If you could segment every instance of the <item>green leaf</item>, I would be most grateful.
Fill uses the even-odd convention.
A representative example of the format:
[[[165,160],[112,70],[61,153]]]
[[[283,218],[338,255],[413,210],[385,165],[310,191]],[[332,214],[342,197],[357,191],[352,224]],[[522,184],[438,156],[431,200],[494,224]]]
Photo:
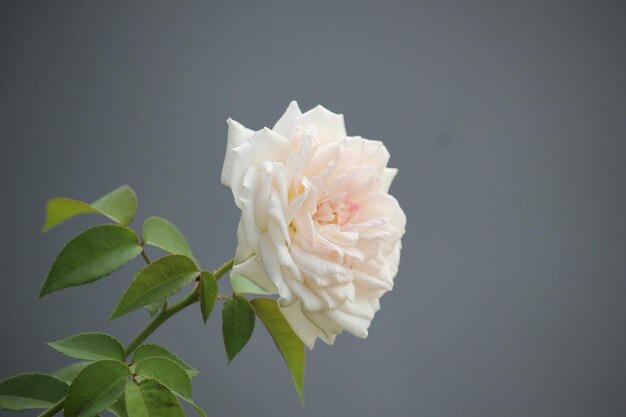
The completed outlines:
[[[149,217],[144,223],[143,228],[142,237],[144,243],[161,249],[172,254],[184,255],[193,260],[196,261],[188,243],[177,227],[167,220],[159,217]]]
[[[87,230],[67,243],[55,260],[39,295],[41,297],[68,287],[83,285],[93,282],[116,271],[138,255],[142,250],[134,232],[126,227],[114,225],[101,225]]]
[[[107,216],[121,224],[128,225],[135,217],[137,206],[137,198],[131,187],[124,185],[114,190],[92,203],[91,206],[100,211]]]
[[[243,294],[250,294],[269,295],[270,293],[266,291],[256,284],[247,278],[237,273],[231,272],[230,276],[230,280],[231,288],[234,293]]]
[[[129,416],[126,410],[125,399],[125,395],[123,394],[119,398],[113,405],[109,407],[108,411],[114,414],[115,416],[120,417],[129,417]]]
[[[228,359],[230,363],[246,344],[250,338],[254,329],[255,321],[255,317],[254,312],[249,302],[243,296],[235,295],[224,303],[222,317],[222,330],[224,342]]]
[[[137,199],[133,190],[128,186],[122,186],[112,191],[99,199],[91,205],[81,201],[67,198],[56,198],[51,200],[47,203],[46,214],[46,220],[41,232],[45,232],[80,214],[99,214],[105,216],[122,225],[128,225],[133,219],[136,213]]]
[[[15,411],[19,411],[38,408],[48,408],[64,397],[68,391],[68,387],[67,383],[53,376],[44,374],[34,373],[27,373],[14,376],[5,380],[0,383],[0,409]]]
[[[78,362],[70,365],[52,374],[56,377],[70,384],[82,370],[92,362]]]
[[[184,402],[185,401],[192,406],[197,413],[202,417],[207,417],[206,413],[197,405],[190,399],[187,399],[183,398]]]
[[[164,357],[151,357],[137,364],[135,368],[136,373],[146,378],[155,380],[188,403],[203,417],[206,417],[205,412],[192,401],[192,388],[190,379],[187,373],[179,364],[172,360]]]
[[[160,313],[164,306],[166,302],[166,300],[162,300],[146,305],[145,307],[151,317],[153,317]]]
[[[132,382],[126,386],[125,394],[126,402],[126,410],[129,416],[136,417],[184,417],[184,413],[175,396],[165,387],[160,384],[155,380],[147,379],[138,384]]]
[[[154,379],[174,393],[186,399],[191,399],[192,395],[192,388],[189,376],[182,367],[172,360],[164,357],[151,357],[140,362],[136,365],[135,372],[138,374],[147,378]]]
[[[191,378],[195,378],[198,374],[197,370],[185,362],[175,354],[164,347],[154,344],[145,344],[138,347],[133,354],[132,361],[134,363],[138,363],[153,357],[165,357],[175,362],[183,368],[189,376]]]
[[[303,403],[303,390],[305,359],[305,352],[304,345],[300,338],[294,332],[284,317],[275,300],[259,298],[252,301],[251,303],[257,315],[264,324],[274,341],[285,361],[287,365],[292,378],[293,383],[301,403]]]
[[[172,295],[191,282],[198,276],[199,272],[195,263],[187,257],[182,255],[169,255],[155,261],[147,266],[137,274],[108,320],[111,320],[139,308],[164,299]]]
[[[218,292],[218,288],[217,281],[213,275],[213,274],[207,271],[203,271],[200,276],[200,303],[202,315],[205,322],[207,321],[214,306]]]
[[[124,348],[117,339],[109,335],[102,333],[81,333],[56,342],[52,342],[47,344],[56,350],[68,356],[80,359],[87,360],[115,359],[121,361],[125,361],[126,357]]]
[[[100,211],[81,201],[67,198],[56,198],[47,202],[46,209],[46,219],[41,231],[46,232],[51,229],[80,214],[102,214]]]
[[[124,363],[114,360],[102,360],[91,364],[81,371],[72,383],[68,391],[65,404],[65,417],[90,417],[105,410],[116,402],[123,392],[126,385],[132,376],[129,367]]]

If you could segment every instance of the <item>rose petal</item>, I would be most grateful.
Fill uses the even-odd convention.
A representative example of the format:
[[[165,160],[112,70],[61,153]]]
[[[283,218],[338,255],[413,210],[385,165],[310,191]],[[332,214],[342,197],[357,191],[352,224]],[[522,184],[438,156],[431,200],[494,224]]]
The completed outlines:
[[[264,290],[270,293],[276,293],[277,289],[276,287],[267,276],[262,262],[259,256],[255,255],[240,263],[233,266],[233,272],[243,276],[256,284]]]
[[[277,121],[272,130],[282,135],[287,138],[291,137],[292,134],[296,127],[296,122],[302,114],[300,109],[296,101],[291,101],[285,112],[281,118]]]
[[[380,192],[387,193],[389,193],[388,192],[393,181],[398,172],[399,171],[395,168],[385,168],[381,179],[380,188]]]
[[[232,174],[233,155],[232,150],[247,141],[255,133],[251,130],[246,128],[242,125],[234,120],[229,118],[227,121],[228,127],[227,144],[224,162],[221,175],[221,183],[226,186],[231,186]]]
[[[322,339],[326,344],[333,345],[335,338],[335,334],[330,334],[328,335],[318,327],[310,320],[306,317],[301,308],[300,302],[297,302],[287,307],[282,307],[279,302],[279,307],[285,318],[296,334],[309,349],[313,349],[315,342],[318,337]]]
[[[320,105],[319,105],[301,115],[295,122],[297,126],[307,129],[312,127],[316,132],[318,140],[323,144],[330,143],[346,136],[346,131],[344,122],[344,118],[342,114],[336,114],[332,112]]]
[[[290,153],[291,147],[289,140],[269,129],[266,128],[254,133],[247,141],[236,147],[232,151],[232,172],[230,184],[237,205],[243,183],[243,179],[246,172],[250,167],[259,167],[263,161],[285,161]]]

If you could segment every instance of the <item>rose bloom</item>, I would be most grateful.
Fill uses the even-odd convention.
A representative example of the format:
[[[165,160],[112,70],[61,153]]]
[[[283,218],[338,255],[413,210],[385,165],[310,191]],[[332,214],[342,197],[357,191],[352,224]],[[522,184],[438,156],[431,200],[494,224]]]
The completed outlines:
[[[343,117],[319,106],[302,114],[295,100],[272,128],[253,131],[229,118],[227,148],[221,179],[222,183],[232,189],[235,203],[242,213],[237,233],[238,243],[232,275],[245,277],[266,291],[279,295],[278,304],[288,323],[310,350],[318,337],[330,345],[343,330],[361,338],[366,338],[371,321],[380,307],[380,297],[392,288],[398,269],[402,236],[405,231],[406,218],[396,199],[387,193],[397,170],[386,166],[390,155],[382,142],[346,135]]]

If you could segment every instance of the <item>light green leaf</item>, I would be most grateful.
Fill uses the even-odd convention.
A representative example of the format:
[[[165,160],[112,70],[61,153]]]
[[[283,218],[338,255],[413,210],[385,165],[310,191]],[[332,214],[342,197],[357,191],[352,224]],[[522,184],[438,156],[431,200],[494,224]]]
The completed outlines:
[[[71,384],[66,397],[65,406],[65,417],[90,417],[105,410],[116,402],[122,394],[126,385],[132,376],[129,367],[124,363],[114,360],[102,360],[91,364],[81,371]]]
[[[150,217],[144,222],[142,235],[143,241],[146,244],[157,247],[172,254],[184,255],[193,260],[196,261],[189,245],[179,229],[167,220],[159,217]]]
[[[162,300],[146,305],[145,307],[151,317],[155,316],[161,312],[166,302],[166,300]]]
[[[269,295],[270,293],[266,291],[256,284],[247,278],[237,273],[231,272],[230,276],[230,280],[231,288],[234,293],[243,294],[248,294]]]
[[[87,360],[115,359],[121,361],[125,361],[126,357],[124,348],[117,339],[109,335],[102,333],[81,333],[56,342],[52,342],[47,344],[56,350],[68,356],[80,359]]]
[[[126,410],[125,401],[125,395],[123,394],[119,398],[113,405],[109,407],[108,411],[114,414],[115,416],[120,417],[129,417],[129,416]]]
[[[304,344],[294,332],[284,317],[275,300],[258,298],[251,302],[254,310],[265,326],[272,337],[287,365],[295,388],[301,403],[303,403],[303,390],[305,359],[305,353]]]
[[[201,311],[203,318],[206,323],[214,306],[218,292],[218,288],[217,281],[213,275],[213,274],[207,271],[203,271],[200,277],[200,301]]]
[[[0,409],[15,411],[19,411],[38,408],[48,408],[64,397],[68,391],[68,387],[67,383],[53,376],[44,374],[34,373],[27,373],[14,376],[5,380],[0,383]]]
[[[136,195],[130,187],[125,185],[114,190],[99,199],[90,205],[84,202],[67,198],[56,198],[51,200],[47,203],[45,224],[41,232],[45,232],[58,225],[80,214],[99,214],[107,217],[123,225],[128,225],[133,219],[136,213],[137,201]]]
[[[195,378],[198,374],[197,370],[185,362],[175,354],[164,347],[154,344],[145,344],[138,347],[133,354],[132,361],[134,363],[138,363],[149,358],[156,357],[165,357],[175,362],[183,368],[189,376],[191,378]]]
[[[255,323],[255,317],[254,312],[249,302],[243,296],[235,295],[224,303],[222,317],[222,330],[224,342],[228,359],[230,363],[246,344],[250,338],[253,332]]]
[[[126,227],[114,225],[101,225],[87,230],[67,243],[55,260],[39,295],[41,297],[68,287],[83,285],[93,282],[116,271],[138,255],[142,249],[134,232]]]
[[[134,417],[184,417],[184,413],[175,396],[165,387],[160,384],[155,380],[147,379],[138,384],[132,382],[127,385],[125,390],[126,408],[128,415]]]
[[[119,223],[127,226],[135,217],[137,206],[137,198],[131,187],[124,185],[114,190],[92,203],[91,206],[99,210],[103,213]]]
[[[192,388],[189,376],[182,367],[172,360],[164,357],[153,357],[144,360],[138,363],[135,368],[135,372],[140,375],[147,378],[154,379],[174,393],[186,399],[191,399],[192,395]]]
[[[88,204],[77,200],[66,198],[56,198],[47,202],[46,209],[46,219],[41,231],[46,232],[51,229],[80,214],[104,214],[92,207]]]
[[[53,376],[54,376],[70,384],[80,372],[87,366],[92,362],[78,362],[70,365],[54,373]]]
[[[137,274],[108,320],[111,320],[139,308],[164,299],[172,295],[191,282],[198,276],[199,272],[195,263],[187,257],[182,255],[169,255],[155,261],[147,266]]]

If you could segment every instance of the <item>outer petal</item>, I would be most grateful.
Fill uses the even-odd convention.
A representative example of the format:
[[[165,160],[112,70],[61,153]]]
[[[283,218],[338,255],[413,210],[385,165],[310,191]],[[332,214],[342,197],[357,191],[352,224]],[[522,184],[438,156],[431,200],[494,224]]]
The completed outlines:
[[[329,310],[327,313],[330,319],[331,319],[341,327],[353,335],[360,338],[366,338],[368,335],[368,329],[375,314],[376,310],[366,298],[358,298],[354,302],[348,301],[341,307],[337,309]]]
[[[375,194],[367,197],[367,200],[363,201],[361,210],[355,218],[355,222],[360,222],[375,218],[385,218],[403,235],[405,231],[406,221],[406,217],[397,200],[392,196],[388,194]]]
[[[244,175],[249,168],[253,167],[257,167],[264,161],[282,162],[286,160],[291,149],[291,145],[288,139],[267,128],[253,133],[251,137],[245,142],[232,150],[232,154],[231,176],[230,185],[235,199],[235,203],[240,207],[238,199],[242,189]]]
[[[390,154],[385,146],[381,141],[366,139],[359,136],[347,137],[346,142],[347,148],[351,150],[355,153],[356,160],[356,164],[361,165],[373,166],[379,169],[386,167],[390,157]]]
[[[221,177],[221,181],[223,185],[227,186],[231,185],[233,155],[232,150],[250,139],[254,132],[234,120],[229,118],[227,121],[228,127],[227,144],[224,162]]]
[[[381,179],[381,187],[380,191],[384,193],[388,193],[389,190],[393,180],[397,174],[398,173],[398,169],[394,168],[385,168]]]
[[[292,134],[296,127],[296,122],[302,114],[300,109],[296,101],[292,101],[287,108],[285,112],[281,118],[277,121],[272,130],[286,137],[286,138],[290,138]]]
[[[234,266],[232,271],[248,279],[256,284],[264,290],[270,293],[278,293],[277,289],[268,277],[263,266],[261,259],[256,254],[243,262]]]
[[[344,122],[344,118],[342,114],[336,114],[328,110],[319,104],[318,106],[306,112],[299,117],[296,122],[297,126],[307,129],[313,126],[320,144],[324,144],[336,141],[346,136],[346,131]]]
[[[243,262],[249,258],[254,255],[254,251],[251,247],[247,241],[245,234],[245,230],[243,226],[243,220],[240,218],[237,231],[237,246],[235,256],[235,265]]]
[[[310,320],[306,317],[301,308],[300,302],[296,302],[287,307],[282,307],[280,303],[278,303],[280,309],[288,323],[297,335],[309,349],[313,349],[315,342],[318,337],[331,346],[334,343],[335,335],[331,334],[327,335],[323,330],[318,327]]]

